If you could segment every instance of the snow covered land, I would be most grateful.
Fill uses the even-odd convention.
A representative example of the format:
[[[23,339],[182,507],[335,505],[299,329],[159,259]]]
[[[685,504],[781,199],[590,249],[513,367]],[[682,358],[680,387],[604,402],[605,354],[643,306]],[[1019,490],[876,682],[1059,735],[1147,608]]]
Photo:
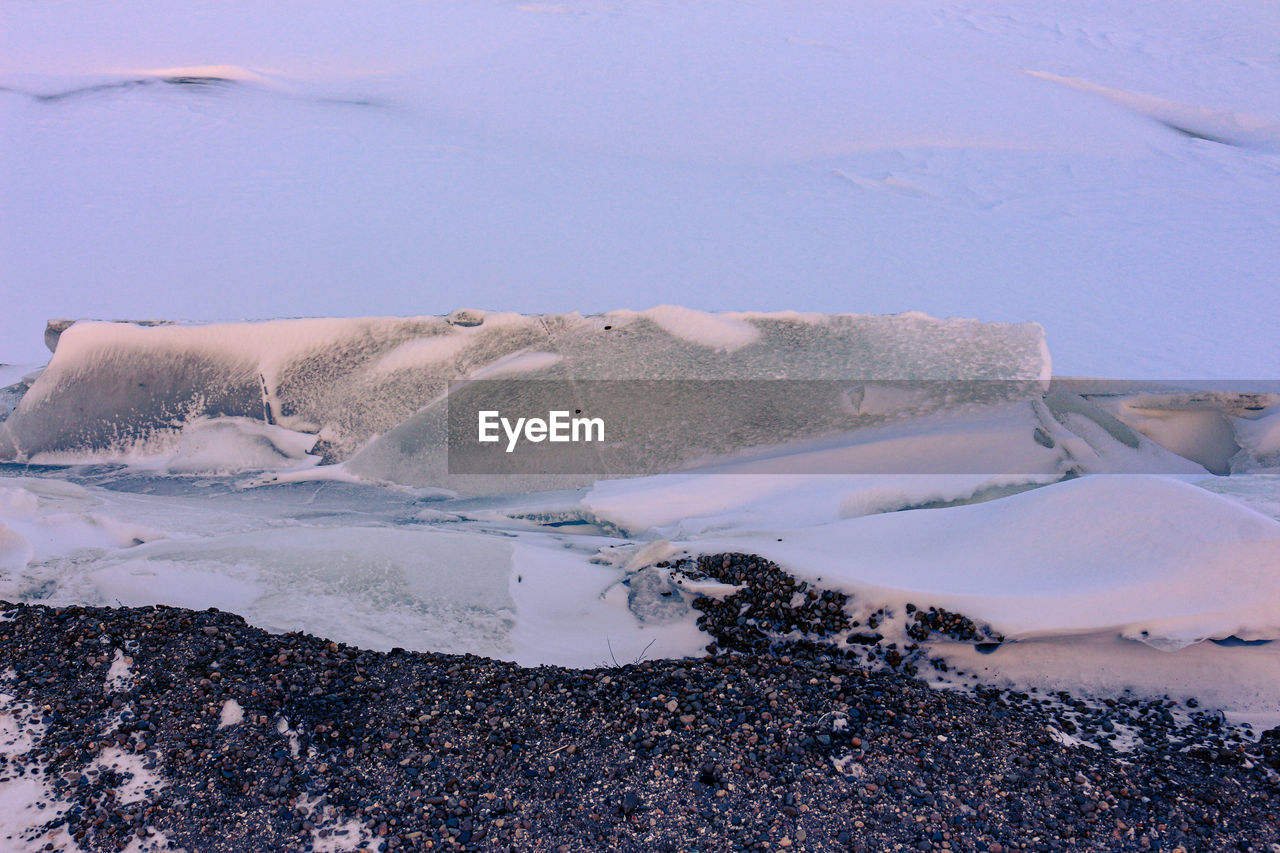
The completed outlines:
[[[728,600],[745,631],[769,622],[739,582],[706,570],[711,555],[752,555],[723,567],[775,565],[840,613],[826,634],[792,626],[771,639],[825,644],[959,691],[980,685],[1191,702],[1255,730],[1280,725],[1280,10],[1270,1],[1092,2],[1081,0],[655,2],[472,0],[407,3],[0,0],[0,600],[54,606],[220,608],[272,632],[301,631],[366,649],[475,654],[520,664],[589,668],[702,656],[712,638],[698,612]],[[608,437],[589,466],[460,473],[448,407],[488,386],[543,404],[531,388],[574,389],[565,406],[604,407]],[[80,849],[25,812],[36,801],[64,811],[40,772],[0,778],[0,833]],[[0,758],[32,754],[54,722],[0,691]],[[164,787],[131,753],[102,752],[102,778],[132,767],[136,803]],[[113,650],[105,694],[126,693],[132,677],[125,651]],[[260,724],[240,703],[211,706],[224,730]],[[353,844],[366,844],[375,824],[350,823]],[[294,755],[301,736],[280,716]],[[811,606],[801,590],[783,610]]]
[[[279,317],[444,314],[462,305],[526,312],[600,311],[672,303],[703,309],[927,314],[1043,324],[1061,375],[1234,378],[1276,376],[1280,205],[1280,75],[1275,4],[1264,0],[1165,3],[1074,0],[907,0],[903,2],[649,2],[477,0],[344,2],[149,0],[128,4],[59,0],[0,5],[0,266],[6,307],[0,319],[0,362],[41,362],[40,330],[48,317],[228,319]]]

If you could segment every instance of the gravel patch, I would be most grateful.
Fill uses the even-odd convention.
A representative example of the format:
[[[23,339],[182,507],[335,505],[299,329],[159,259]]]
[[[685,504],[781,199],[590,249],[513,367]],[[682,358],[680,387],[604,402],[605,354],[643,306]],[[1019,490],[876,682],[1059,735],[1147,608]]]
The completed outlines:
[[[1280,851],[1280,729],[1255,737],[1227,726],[1215,712],[1158,699],[1089,700],[978,687],[967,690],[933,690],[914,676],[921,650],[875,641],[876,615],[852,625],[844,595],[798,582],[773,564],[747,555],[715,555],[681,569],[745,588],[721,599],[698,598],[702,626],[714,639],[705,658],[641,662],[586,671],[516,665],[472,656],[368,651],[301,634],[271,635],[228,613],[167,608],[51,608],[0,602],[0,732],[22,731],[0,755],[0,792],[19,782],[42,789],[44,806],[17,815],[20,839],[0,837],[0,850],[72,841],[82,850],[292,851],[459,850],[673,851],[734,850],[1091,850]],[[1000,641],[980,625],[922,605],[912,623],[921,637],[934,630],[983,642]]]

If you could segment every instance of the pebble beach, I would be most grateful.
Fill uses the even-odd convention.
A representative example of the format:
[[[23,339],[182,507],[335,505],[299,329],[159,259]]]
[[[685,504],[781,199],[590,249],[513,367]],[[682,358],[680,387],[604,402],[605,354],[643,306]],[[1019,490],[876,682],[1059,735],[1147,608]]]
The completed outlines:
[[[0,845],[5,850],[369,851],[418,850],[692,851],[697,850],[1097,850],[1280,850],[1280,731],[1255,733],[1230,727],[1212,710],[1130,695],[1100,702],[987,687],[936,689],[924,683],[907,650],[881,648],[873,634],[842,649],[822,641],[843,619],[837,595],[798,583],[775,566],[748,555],[719,555],[700,559],[696,568],[725,582],[746,581],[733,598],[702,603],[701,627],[714,639],[701,659],[615,661],[594,670],[530,667],[471,656],[359,649],[303,634],[268,634],[230,613],[169,608],[88,608],[0,603],[0,800],[5,806]],[[962,617],[920,609],[919,631],[974,632]],[[774,619],[741,624],[736,617],[745,600]],[[1115,731],[1131,733],[1117,749]]]

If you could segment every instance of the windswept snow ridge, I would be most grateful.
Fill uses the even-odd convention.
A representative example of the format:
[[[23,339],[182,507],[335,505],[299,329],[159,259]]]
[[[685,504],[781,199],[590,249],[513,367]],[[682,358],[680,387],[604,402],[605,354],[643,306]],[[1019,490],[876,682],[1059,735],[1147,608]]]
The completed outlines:
[[[1099,96],[1119,106],[1144,116],[1184,136],[1225,144],[1275,151],[1280,150],[1280,124],[1246,113],[1230,113],[1199,107],[1187,106],[1149,95],[1101,85],[1086,80],[1039,71],[1027,71],[1031,76]]]

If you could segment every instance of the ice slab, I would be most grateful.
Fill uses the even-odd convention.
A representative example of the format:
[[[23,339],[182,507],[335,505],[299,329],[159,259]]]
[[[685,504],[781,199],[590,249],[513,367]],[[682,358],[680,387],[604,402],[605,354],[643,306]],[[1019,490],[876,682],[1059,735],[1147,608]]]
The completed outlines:
[[[445,468],[443,410],[449,380],[510,376],[573,380],[877,380],[1047,380],[1050,368],[1042,330],[1036,325],[935,319],[919,314],[885,316],[734,313],[712,314],[664,305],[648,311],[533,316],[460,311],[446,317],[279,321],[199,326],[80,323],[61,332],[53,360],[0,428],[0,457],[64,461],[74,456],[119,459],[171,454],[174,470],[295,466],[308,448],[368,479],[437,485]],[[316,436],[313,450],[282,430]],[[244,427],[248,421],[264,425],[256,434]],[[691,425],[709,433],[714,423]]]
[[[363,647],[480,654],[526,663],[592,667],[638,657],[679,657],[700,652],[707,640],[694,625],[695,614],[684,607],[676,620],[646,625],[630,610],[623,567],[599,563],[596,553],[621,540],[511,519],[496,501],[490,511],[462,502],[420,501],[397,491],[378,501],[379,490],[325,484],[218,492],[216,482],[134,476],[110,484],[133,492],[78,485],[55,479],[5,478],[0,523],[20,526],[38,547],[25,546],[12,565],[0,565],[0,598],[49,604],[212,607],[240,614],[253,624],[275,631],[300,630]],[[147,519],[149,541],[103,533],[141,530],[133,520]],[[546,511],[562,499],[544,494],[529,506]],[[457,505],[456,513],[428,508]]]
[[[52,597],[78,596],[86,600],[135,606],[162,604],[200,609],[211,606],[237,613],[257,625],[276,631],[303,630],[373,649],[397,647],[471,653],[507,658],[513,653],[508,635],[514,616],[514,604],[507,590],[511,561],[509,544],[499,538],[439,532],[366,527],[288,528],[192,541],[171,541],[133,550],[125,559],[103,560],[100,568],[80,576],[62,578]]]

